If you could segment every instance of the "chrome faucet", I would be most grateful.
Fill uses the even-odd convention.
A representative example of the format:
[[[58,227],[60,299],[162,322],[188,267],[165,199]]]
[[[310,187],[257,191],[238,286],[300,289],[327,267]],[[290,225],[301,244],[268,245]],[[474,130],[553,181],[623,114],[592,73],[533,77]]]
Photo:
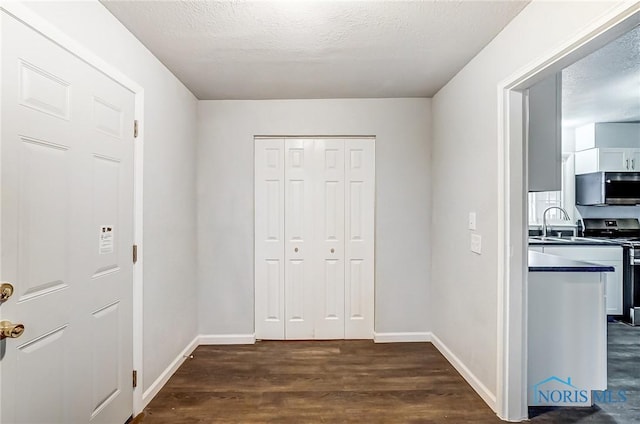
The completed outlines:
[[[561,211],[563,216],[563,219],[567,221],[571,221],[570,220],[569,216],[566,210],[561,207],[555,206],[551,206],[544,210],[543,215],[543,224],[542,228],[543,232],[543,237],[547,237],[547,220],[546,216],[548,211],[553,209],[557,209]]]

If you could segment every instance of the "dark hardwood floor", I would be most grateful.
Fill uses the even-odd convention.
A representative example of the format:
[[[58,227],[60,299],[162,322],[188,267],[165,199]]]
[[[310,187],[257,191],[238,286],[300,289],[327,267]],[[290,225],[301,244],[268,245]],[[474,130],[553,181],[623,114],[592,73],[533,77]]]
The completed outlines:
[[[186,361],[144,411],[144,415],[135,419],[137,423],[151,424],[160,423],[373,423],[499,423],[499,419],[436,349],[429,343],[375,344],[371,341],[289,341],[285,342],[263,341],[254,345],[232,346],[200,346],[194,351],[193,358]]]

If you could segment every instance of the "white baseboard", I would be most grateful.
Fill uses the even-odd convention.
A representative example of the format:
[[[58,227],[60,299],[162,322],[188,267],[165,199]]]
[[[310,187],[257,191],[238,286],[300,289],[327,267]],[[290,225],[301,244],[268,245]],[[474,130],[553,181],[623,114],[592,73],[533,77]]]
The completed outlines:
[[[431,342],[452,365],[480,396],[493,411],[497,413],[497,406],[496,395],[489,390],[449,348],[433,333],[431,336]]]
[[[199,344],[199,336],[196,336],[183,350],[170,364],[150,386],[147,390],[145,390],[142,396],[142,408],[145,408],[148,404],[162,388],[176,371],[194,350]]]
[[[431,341],[431,332],[407,332],[385,333],[378,333],[374,332],[374,343],[388,343],[411,342],[427,342]]]
[[[221,345],[244,344],[255,344],[256,340],[255,334],[229,334],[225,335],[199,335],[199,345]]]

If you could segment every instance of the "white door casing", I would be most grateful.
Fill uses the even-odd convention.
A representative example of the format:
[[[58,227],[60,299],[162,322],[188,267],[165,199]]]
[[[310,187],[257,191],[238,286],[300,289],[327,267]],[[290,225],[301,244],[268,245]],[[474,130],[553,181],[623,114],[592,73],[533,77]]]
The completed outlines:
[[[256,335],[257,339],[312,339],[373,338],[374,314],[374,196],[375,160],[373,139],[350,139],[256,138],[255,147],[255,235],[255,269]]]
[[[124,422],[132,412],[132,274],[131,247],[133,243],[133,94],[97,70],[8,15],[1,13],[2,25],[2,164],[2,280],[11,282],[16,289],[14,295],[0,307],[0,318],[26,325],[21,339],[3,339],[0,365],[2,369],[0,423]]]

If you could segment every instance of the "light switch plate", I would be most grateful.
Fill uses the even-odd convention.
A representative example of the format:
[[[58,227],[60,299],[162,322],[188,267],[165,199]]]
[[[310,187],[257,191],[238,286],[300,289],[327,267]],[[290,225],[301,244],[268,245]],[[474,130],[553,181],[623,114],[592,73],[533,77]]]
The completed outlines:
[[[479,254],[481,254],[481,250],[482,246],[481,247],[482,240],[481,236],[477,234],[471,234],[471,239],[470,248],[472,252]]]
[[[468,222],[468,229],[471,230],[476,230],[476,214],[475,212],[471,212],[469,213]]]

